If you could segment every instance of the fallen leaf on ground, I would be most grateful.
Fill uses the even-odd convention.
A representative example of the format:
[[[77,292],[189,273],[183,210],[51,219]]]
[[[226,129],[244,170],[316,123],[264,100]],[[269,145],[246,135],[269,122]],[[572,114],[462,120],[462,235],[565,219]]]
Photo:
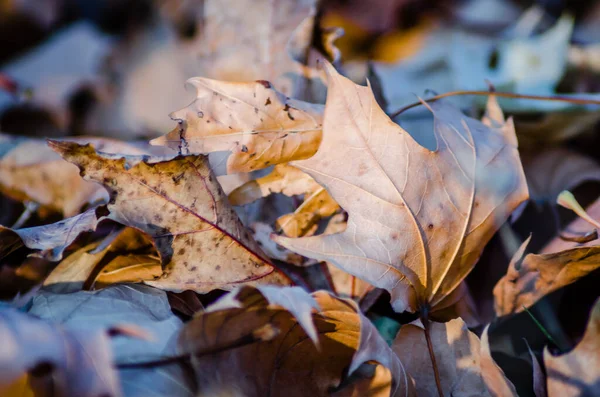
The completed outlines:
[[[133,228],[125,228],[115,233],[111,233],[106,239],[84,246],[61,261],[44,281],[44,286],[57,293],[75,292],[82,289],[87,283],[90,288],[100,287],[119,282],[137,282],[145,280],[152,280],[162,275],[162,267],[151,239],[146,235]]]
[[[61,261],[64,250],[70,246],[81,233],[95,230],[98,223],[102,218],[97,216],[96,212],[98,208],[93,208],[82,213],[53,224],[20,229],[11,229],[0,225],[0,259],[4,257],[20,247],[25,246],[30,249],[42,251],[34,254],[50,261]]]
[[[598,371],[600,364],[600,300],[597,300],[591,312],[589,321],[583,338],[572,351],[562,355],[554,356],[546,347],[544,351],[544,362],[547,374],[547,389],[549,397],[594,396],[600,394],[600,375]]]
[[[292,213],[279,216],[275,227],[289,237],[300,237],[313,235],[316,231],[320,220],[333,215],[339,210],[339,206],[333,199],[326,190],[307,174],[287,164],[279,164],[274,167],[272,172],[267,175],[248,182],[230,193],[229,200],[234,205],[244,205],[273,193],[282,193],[287,196],[304,195],[303,203]]]
[[[114,338],[108,343],[98,347],[102,349],[102,354],[111,354],[110,369],[116,371],[115,364],[142,362],[176,354],[176,336],[182,327],[182,321],[173,314],[165,292],[152,287],[141,285],[119,285],[92,292],[84,291],[69,294],[55,293],[43,289],[33,300],[29,313],[65,328],[99,329],[110,328],[116,324],[129,323],[139,326],[147,335],[146,339]],[[137,368],[119,369],[117,380],[124,396],[133,397],[162,396],[175,396],[190,397],[194,396],[193,385],[189,376],[180,366],[174,364],[167,366],[159,366],[151,368]],[[90,357],[94,357],[95,352],[90,352]],[[74,365],[79,365],[79,361],[74,361]]]
[[[191,152],[204,154],[221,151],[230,151],[231,155],[227,158],[227,173],[248,172],[281,163],[311,157],[317,150],[321,140],[322,130],[323,106],[292,99],[274,89],[268,81],[259,81],[248,83],[235,83],[196,77],[187,81],[196,88],[196,99],[188,107],[172,113],[170,117],[178,122],[178,126],[166,135],[152,140],[151,144],[167,146],[184,154]]]
[[[478,337],[468,329],[461,319],[455,319],[445,323],[430,322],[430,332],[433,349],[437,364],[442,391],[446,395],[457,397],[472,396],[517,396],[514,387],[491,358],[486,340],[480,341]],[[392,348],[404,365],[408,374],[414,378],[418,396],[439,396],[423,327],[420,322],[403,325],[393,343]]]
[[[161,257],[164,272],[160,279],[146,283],[165,289],[177,292],[190,289],[200,293],[219,288],[230,289],[239,283],[261,283],[288,284],[287,278],[270,264],[258,245],[251,237],[227,201],[210,168],[206,156],[178,157],[172,160],[153,163],[140,157],[121,157],[116,159],[97,153],[91,145],[82,146],[75,143],[51,141],[50,146],[64,158],[80,167],[84,179],[103,183],[111,195],[108,218],[128,226],[136,228],[151,236]]]
[[[0,389],[10,384],[27,372],[42,373],[34,379],[29,378],[28,389],[41,391],[53,389],[58,396],[91,396],[106,395],[117,396],[121,395],[117,373],[112,364],[113,355],[110,346],[110,334],[129,334],[129,330],[125,327],[97,328],[93,330],[58,326],[18,311],[12,308],[0,307],[0,332],[3,336],[4,349],[0,352]]]
[[[524,307],[529,307],[549,293],[574,282],[600,267],[600,246],[575,248],[555,253],[545,254],[529,254],[523,257],[524,252],[529,239],[527,239],[511,260],[507,273],[497,284],[494,289],[496,315],[501,316],[521,312]]]
[[[312,314],[318,349],[305,330],[305,326],[299,327],[298,322],[285,306],[270,304],[271,298],[250,287],[245,287],[238,291],[235,300],[237,307],[216,302],[217,308],[201,314],[188,323],[180,335],[179,344],[181,352],[193,352],[216,345],[226,345],[269,323],[279,330],[278,336],[267,342],[259,342],[209,356],[194,356],[192,361],[201,394],[243,393],[248,396],[277,395],[284,394],[293,396],[316,395],[326,395],[340,385],[346,374],[351,374],[362,364],[371,360],[378,362],[390,370],[388,382],[392,384],[392,391],[400,390],[408,395],[412,385],[401,364],[370,322],[361,314],[354,302],[337,298],[325,292],[311,294],[321,310]]]
[[[296,239],[274,236],[276,242],[294,251],[309,257],[330,262],[378,287],[386,289],[391,293],[393,309],[399,312],[406,310],[415,311],[437,304],[452,292],[472,269],[485,244],[516,207],[528,197],[512,122],[496,118],[502,113],[493,99],[489,104],[487,125],[467,117],[454,107],[437,102],[430,105],[435,118],[434,133],[438,142],[437,151],[431,151],[421,146],[379,108],[369,88],[356,85],[336,72],[331,65],[326,64],[330,80],[325,115],[323,140],[318,152],[309,159],[292,163],[325,187],[335,200],[349,213],[348,225],[344,233]]]

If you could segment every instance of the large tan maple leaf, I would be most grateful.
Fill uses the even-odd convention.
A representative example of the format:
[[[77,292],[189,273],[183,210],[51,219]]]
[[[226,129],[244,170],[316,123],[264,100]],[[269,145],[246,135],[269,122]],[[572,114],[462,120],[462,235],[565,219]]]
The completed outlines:
[[[280,236],[274,237],[278,243],[302,255],[330,262],[350,273],[390,292],[395,311],[425,311],[437,305],[454,290],[474,266],[485,245],[497,229],[517,206],[529,196],[517,148],[517,143],[512,119],[505,122],[497,103],[492,98],[484,122],[467,117],[454,107],[443,103],[431,103],[437,149],[433,151],[419,145],[411,135],[391,120],[378,105],[370,88],[358,85],[338,74],[331,65],[325,64],[329,79],[329,90],[325,109],[323,139],[318,151],[312,158],[292,163],[318,181],[349,214],[348,225],[344,233],[295,239]]]

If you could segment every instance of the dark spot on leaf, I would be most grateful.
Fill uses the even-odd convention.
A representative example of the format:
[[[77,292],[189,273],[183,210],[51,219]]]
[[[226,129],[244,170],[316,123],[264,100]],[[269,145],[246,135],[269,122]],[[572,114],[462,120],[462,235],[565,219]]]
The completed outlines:
[[[429,224],[428,227],[430,230],[434,228],[434,225],[433,224]]]
[[[271,104],[272,103],[270,99],[270,97],[268,97],[264,105],[267,106]]]
[[[203,118],[204,117],[204,113],[202,111],[198,111],[197,114],[199,118]]]
[[[245,153],[249,152],[248,151],[248,149],[246,145],[242,145],[241,151]]]
[[[185,250],[184,248],[180,248],[178,251],[178,255],[183,255],[185,254]]]
[[[220,264],[219,266],[218,264],[215,268],[215,270],[220,270],[221,268]]]
[[[198,267],[194,266],[190,268],[190,271],[195,271],[198,269],[196,268]]]
[[[270,89],[271,87],[271,86],[270,82],[269,82],[265,80],[257,80],[256,82],[262,85],[267,89]]]

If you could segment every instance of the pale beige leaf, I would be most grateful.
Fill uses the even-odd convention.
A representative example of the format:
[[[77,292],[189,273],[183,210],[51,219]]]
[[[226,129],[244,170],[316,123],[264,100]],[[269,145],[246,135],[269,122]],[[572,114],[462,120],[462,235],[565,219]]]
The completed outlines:
[[[316,179],[349,214],[348,227],[340,234],[294,239],[277,236],[276,242],[308,257],[327,261],[391,293],[393,309],[416,311],[425,306],[435,306],[456,288],[473,267],[487,241],[518,205],[527,198],[527,188],[519,157],[512,121],[489,126],[467,117],[450,105],[437,102],[430,105],[435,118],[434,131],[438,146],[435,152],[421,146],[379,108],[369,88],[356,85],[336,72],[328,63],[326,68],[330,77],[324,124],[323,140],[317,153],[312,158],[292,163]]]
[[[111,193],[111,202],[107,205],[110,212],[108,217],[127,226],[137,228],[151,237],[161,257],[164,272],[160,279],[146,283],[168,290],[179,291],[190,289],[200,292],[206,292],[218,288],[232,289],[238,283],[266,283],[285,284],[290,281],[271,265],[232,209],[209,167],[205,156],[178,157],[172,160],[153,163],[144,158],[124,157],[115,159],[99,154],[89,145],[83,146],[73,143],[51,141],[51,146],[67,160],[79,166],[85,179],[101,182]]]
[[[600,395],[600,361],[600,300],[597,300],[591,312],[588,324],[583,338],[572,351],[562,355],[553,356],[547,347],[544,351],[544,362],[547,373],[547,389],[549,397],[572,397],[595,396]]]
[[[196,88],[196,99],[187,107],[173,113],[169,116],[180,124],[166,135],[150,141],[154,145],[162,145],[178,150],[182,153],[205,153],[224,151],[232,152],[227,161],[227,173],[246,172],[293,160],[308,158],[316,152],[321,141],[322,129],[323,106],[291,99],[273,88],[268,81],[260,81],[245,83],[235,83],[196,77],[187,81]]]
[[[461,319],[455,319],[445,323],[431,322],[430,327],[430,332],[434,354],[436,358],[442,389],[444,396],[462,397],[469,396],[515,396],[514,387],[504,376],[500,369],[490,364],[491,357],[484,357],[486,353],[476,335],[469,331]],[[399,356],[407,371],[414,379],[418,396],[439,396],[436,385],[432,363],[430,358],[424,331],[421,325],[412,323],[402,326],[392,346],[395,353]],[[513,392],[509,394],[496,394],[500,391]],[[504,384],[505,388],[499,390],[499,384]]]
[[[199,386],[199,393],[203,395],[241,395],[248,396],[281,395],[291,396],[326,395],[341,384],[346,373],[351,374],[366,361],[374,360],[391,370],[393,382],[392,391],[401,390],[403,395],[408,395],[410,380],[403,370],[402,365],[369,321],[361,314],[355,303],[337,298],[325,292],[317,292],[312,295],[322,310],[312,316],[318,339],[318,348],[293,316],[281,306],[271,306],[266,298],[258,291],[245,286],[237,294],[237,304],[233,308],[216,310],[198,314],[183,330],[178,341],[181,352],[193,352],[212,346],[224,346],[268,324],[279,330],[278,336],[267,342],[259,342],[208,356],[194,356],[192,362]]]
[[[525,250],[520,250],[510,264],[507,273],[497,284],[494,288],[495,309],[498,316],[521,312],[524,307],[529,307],[544,296],[581,278],[600,267],[600,246],[588,247],[575,248],[555,253],[545,254],[528,254],[521,261],[520,257]]]
[[[102,219],[97,216],[95,207],[82,213],[55,223],[46,225],[19,229],[11,229],[0,225],[0,258],[2,258],[18,248],[25,246],[30,249],[35,250],[40,250],[35,255],[51,261],[61,261],[64,250],[68,248],[81,233],[95,230],[99,221]]]

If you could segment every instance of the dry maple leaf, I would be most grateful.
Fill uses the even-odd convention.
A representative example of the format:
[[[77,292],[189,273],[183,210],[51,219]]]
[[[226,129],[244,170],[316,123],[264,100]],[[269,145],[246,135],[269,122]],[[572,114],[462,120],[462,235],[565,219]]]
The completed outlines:
[[[573,350],[565,354],[557,356],[552,355],[546,346],[544,352],[544,362],[547,374],[547,389],[549,397],[574,397],[595,396],[600,395],[600,346],[600,300],[597,300],[591,312],[588,324],[582,340],[577,345]]]
[[[317,150],[321,140],[322,130],[323,106],[291,99],[274,89],[269,82],[234,83],[203,78],[193,78],[187,81],[196,88],[196,99],[187,107],[173,113],[169,116],[180,124],[166,135],[150,141],[154,145],[164,145],[184,153],[204,153],[230,150],[231,154],[227,160],[227,173],[246,172],[267,167],[271,165],[311,157]]]
[[[163,289],[178,291],[189,289],[199,292],[205,292],[218,288],[229,289],[240,283],[262,283],[285,284],[289,281],[271,265],[232,209],[209,167],[206,156],[191,156],[153,163],[140,157],[125,157],[115,158],[98,154],[91,145],[82,146],[75,143],[50,141],[51,147],[66,159],[79,167],[84,178],[102,183],[110,191],[111,199],[108,205],[109,218],[125,225],[136,228],[151,236],[161,257],[164,273],[160,279],[147,283]]]
[[[551,254],[529,254],[522,258],[530,238],[528,238],[521,246],[511,260],[507,273],[497,284],[494,288],[495,309],[498,316],[521,312],[524,307],[529,307],[549,293],[574,282],[600,267],[600,246],[575,248]]]
[[[393,392],[400,391],[399,395],[409,395],[412,385],[401,364],[370,322],[362,315],[354,302],[337,298],[325,292],[316,292],[311,296],[301,290],[295,295],[294,300],[281,299],[280,295],[287,293],[288,288],[272,289],[269,294],[249,287],[243,288],[225,297],[226,303],[215,302],[216,307],[198,315],[186,325],[179,337],[180,350],[184,352],[200,351],[212,346],[227,345],[268,324],[279,330],[278,336],[267,342],[260,342],[208,356],[193,356],[192,362],[201,394],[214,395],[280,396],[326,395],[339,386],[347,373],[351,374],[364,363],[371,360],[378,362],[390,370],[387,380]],[[314,298],[320,308],[319,312],[310,314],[315,305],[309,302]],[[299,302],[307,303],[303,309],[290,311],[290,303],[294,309]],[[314,340],[309,336],[311,327],[314,331]],[[309,326],[302,319],[315,322]]]
[[[232,191],[229,195],[229,199],[232,205],[244,205],[274,193],[282,193],[288,196],[305,195],[302,203],[293,213],[280,216],[277,220],[276,227],[289,237],[300,237],[309,236],[315,233],[320,220],[333,215],[339,210],[339,206],[321,185],[309,176],[296,168],[285,164],[277,164],[269,174],[246,183]]]
[[[445,323],[430,322],[430,333],[440,379],[442,392],[446,395],[455,397],[478,396],[500,396],[505,397],[516,396],[516,392],[512,384],[492,359],[487,342],[487,332],[480,341],[475,334],[470,331],[461,319],[455,319]],[[416,322],[402,326],[392,345],[392,350],[399,356],[407,371],[414,379],[418,395],[435,397],[439,396],[431,360],[430,359],[424,330],[418,319]]]
[[[495,101],[489,101],[487,125],[467,117],[452,106],[438,102],[431,104],[437,150],[431,151],[421,146],[379,108],[370,89],[356,84],[338,74],[331,65],[325,64],[329,76],[329,89],[325,112],[323,141],[314,157],[293,164],[316,179],[349,214],[348,225],[344,233],[296,239],[274,237],[279,244],[308,257],[331,262],[348,272],[391,292],[393,309],[414,311],[438,304],[455,289],[474,266],[486,243],[514,209],[527,197],[527,190],[518,152],[514,129],[511,121],[505,122],[500,118],[502,114]]]

